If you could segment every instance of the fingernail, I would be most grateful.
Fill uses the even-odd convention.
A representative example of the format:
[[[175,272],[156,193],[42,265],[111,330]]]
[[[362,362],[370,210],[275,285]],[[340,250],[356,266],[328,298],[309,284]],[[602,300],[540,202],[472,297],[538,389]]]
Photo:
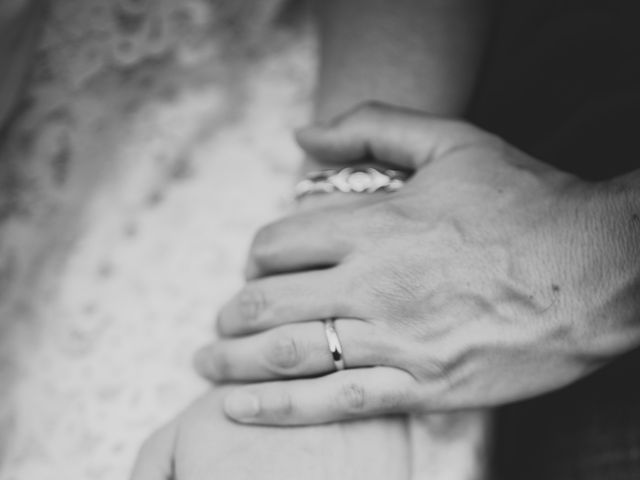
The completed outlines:
[[[254,395],[239,391],[231,393],[227,396],[224,402],[224,410],[229,416],[237,420],[251,419],[257,415],[260,409],[259,399]]]

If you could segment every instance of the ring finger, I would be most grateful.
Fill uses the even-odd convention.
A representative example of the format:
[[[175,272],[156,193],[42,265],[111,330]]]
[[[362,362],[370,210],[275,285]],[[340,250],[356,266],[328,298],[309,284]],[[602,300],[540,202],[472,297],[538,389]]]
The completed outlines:
[[[256,381],[316,376],[333,372],[336,368],[332,354],[329,349],[324,323],[319,321],[286,325],[253,335],[239,338],[224,339],[203,348],[196,354],[196,366],[201,375],[215,382]],[[390,355],[389,336],[380,334],[379,328],[361,320],[339,318],[334,324],[342,349],[344,363],[347,368],[376,366],[385,364]]]

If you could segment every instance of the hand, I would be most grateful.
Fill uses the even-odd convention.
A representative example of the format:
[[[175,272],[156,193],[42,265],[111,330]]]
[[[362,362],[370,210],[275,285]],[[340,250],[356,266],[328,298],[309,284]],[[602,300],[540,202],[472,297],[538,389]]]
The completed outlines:
[[[556,170],[468,124],[374,104],[351,112],[331,125],[304,130],[298,134],[299,143],[311,155],[326,161],[349,163],[372,159],[391,166],[415,170],[415,174],[402,190],[346,209],[329,207],[292,216],[261,229],[253,243],[248,270],[253,280],[220,312],[218,327],[223,339],[199,353],[199,370],[216,382],[294,379],[238,387],[225,401],[226,414],[241,422],[283,424],[318,423],[391,412],[430,411],[497,405],[557,389],[580,378],[638,344],[638,238],[640,227],[628,198],[616,182],[593,184]],[[319,318],[335,317],[348,369],[335,374]]]
[[[412,453],[429,447],[420,443],[420,436],[408,432],[420,426],[403,417],[387,418],[344,424],[337,424],[293,429],[248,427],[228,420],[222,413],[221,402],[225,389],[217,389],[200,398],[182,414],[147,440],[138,457],[131,480],[208,480],[222,478],[230,480],[251,479],[295,480],[300,478],[302,471],[305,478],[323,480],[331,478],[385,480],[390,479],[409,480],[412,467]],[[462,457],[455,442],[448,438],[434,451],[443,457],[428,467],[426,478],[434,479],[443,478],[475,479],[471,467],[476,467],[477,457],[469,452]],[[452,449],[459,458],[473,462],[464,466],[456,465],[459,475],[452,476],[451,469]]]

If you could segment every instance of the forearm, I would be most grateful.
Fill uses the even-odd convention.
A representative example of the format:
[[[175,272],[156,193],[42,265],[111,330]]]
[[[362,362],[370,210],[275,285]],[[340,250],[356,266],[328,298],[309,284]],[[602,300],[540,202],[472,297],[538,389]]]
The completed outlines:
[[[315,109],[316,120],[327,120],[362,102],[372,100],[424,110],[432,113],[459,116],[464,113],[473,89],[487,39],[490,19],[490,0],[399,0],[392,2],[381,0],[319,0],[315,6],[320,38],[320,61]]]

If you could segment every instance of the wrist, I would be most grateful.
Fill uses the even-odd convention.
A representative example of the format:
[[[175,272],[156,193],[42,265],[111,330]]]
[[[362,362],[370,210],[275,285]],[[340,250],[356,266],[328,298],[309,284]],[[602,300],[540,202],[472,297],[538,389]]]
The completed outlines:
[[[597,306],[591,312],[591,320],[595,328],[596,353],[614,357],[623,354],[640,345],[640,175],[635,173],[593,185],[593,194],[586,200],[589,224],[587,234],[590,242],[595,248],[587,263],[591,270],[585,273],[591,277],[593,289],[598,291],[593,297],[599,299]]]

